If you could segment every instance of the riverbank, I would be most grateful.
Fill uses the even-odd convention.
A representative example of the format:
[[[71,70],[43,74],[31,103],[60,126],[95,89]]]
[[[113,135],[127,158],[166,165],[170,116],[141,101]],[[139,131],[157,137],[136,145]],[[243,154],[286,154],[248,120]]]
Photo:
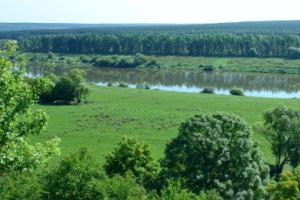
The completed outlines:
[[[166,144],[171,138],[176,136],[181,122],[185,121],[189,117],[199,113],[228,112],[236,114],[244,118],[249,124],[254,125],[262,123],[262,117],[263,113],[281,103],[296,109],[299,108],[299,100],[293,99],[282,99],[260,98],[202,94],[184,93],[137,89],[110,87],[97,87],[93,86],[91,91],[90,102],[86,104],[61,106],[39,105],[37,107],[43,109],[50,115],[49,124],[44,133],[33,138],[34,142],[43,142],[55,136],[62,138],[61,147],[63,155],[78,150],[79,147],[87,147],[92,154],[101,162],[103,163],[105,157],[113,148],[123,135],[134,136],[152,145],[154,154],[157,159],[161,158]],[[266,160],[272,160],[272,156],[269,143],[261,133],[254,133],[253,138],[259,145]]]
[[[150,61],[151,64],[141,67],[169,69],[196,69],[208,71],[212,70],[217,71],[225,71],[248,72],[271,73],[277,73],[300,74],[300,59],[271,58],[262,58],[240,57],[195,57],[173,56],[145,56],[146,59]],[[34,53],[26,52],[27,56],[28,56],[30,65],[34,65],[74,67],[91,67],[97,65],[93,60],[102,60],[117,59],[130,62],[134,60],[134,56],[112,55],[113,56],[106,55],[84,54],[58,54]],[[110,66],[101,66],[105,68]]]

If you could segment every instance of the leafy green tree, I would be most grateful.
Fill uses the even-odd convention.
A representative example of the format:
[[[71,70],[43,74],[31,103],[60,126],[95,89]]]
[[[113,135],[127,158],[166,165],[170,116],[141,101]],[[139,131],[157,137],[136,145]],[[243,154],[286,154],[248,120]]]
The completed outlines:
[[[100,180],[104,179],[105,175],[101,170],[101,166],[88,154],[86,149],[81,149],[76,153],[72,154],[62,159],[57,167],[56,167],[47,174],[44,179],[46,191],[45,198],[47,199],[54,200],[58,199],[63,200],[67,200],[74,199],[72,200],[86,199],[84,200],[95,199],[91,197],[90,184],[95,180]]]
[[[297,167],[296,169],[292,171],[288,171],[281,174],[278,182],[273,181],[267,186],[268,196],[270,200],[296,200],[300,199],[300,167]]]
[[[32,173],[26,172],[14,172],[10,173],[0,177],[0,199],[3,200],[40,200],[42,195],[43,190],[42,185],[38,176]]]
[[[108,177],[103,178],[105,179],[100,180],[94,179],[89,185],[89,199],[93,200],[94,199],[104,199],[125,200],[144,200],[148,199],[147,194],[144,188],[139,185],[136,181],[135,178],[128,175],[123,177],[123,176],[116,175],[116,176],[110,178]]]
[[[209,190],[214,189],[220,193],[220,195],[226,199],[261,199],[265,196],[264,185],[268,173],[264,165],[256,144],[251,139],[251,129],[242,119],[234,115],[218,113],[210,115],[201,114],[190,118],[181,125],[178,136],[169,143],[165,151],[165,157],[162,161],[162,178],[180,180],[183,182],[183,186],[189,189],[193,192],[198,193],[203,190]]]
[[[190,200],[222,200],[222,199],[216,192],[212,191],[203,192],[203,190],[197,197],[197,195],[191,192],[186,189],[182,189],[180,183],[180,182],[169,181],[168,186],[161,191],[161,194],[159,198],[157,199],[164,200],[185,200],[189,199]]]
[[[299,164],[300,160],[300,112],[289,108],[283,105],[279,105],[279,106],[269,111],[264,114],[264,118],[266,127],[266,131],[265,135],[269,140],[272,146],[272,151],[275,157],[275,164],[269,164],[270,168],[270,173],[278,179],[280,174],[281,174],[285,165],[290,163],[295,167]]]
[[[88,87],[86,86],[84,78],[86,75],[85,71],[78,69],[72,69],[68,74],[69,76],[73,81],[75,85],[74,96],[78,103],[81,103],[82,101],[82,100],[86,99],[90,91]]]
[[[40,95],[40,99],[42,103],[52,103],[57,102],[68,103],[75,102],[80,103],[87,98],[87,97],[90,92],[89,88],[86,84],[84,80],[85,72],[79,69],[73,69],[69,71],[71,72],[66,73],[61,77],[58,80],[48,75],[47,80],[51,80],[55,81],[54,85],[50,90],[46,90]]]
[[[28,136],[33,135],[39,135],[46,125],[47,121],[47,115],[43,112],[39,110],[33,110],[32,105],[37,101],[37,94],[33,91],[31,86],[26,81],[24,70],[24,57],[16,56],[15,53],[17,47],[15,42],[9,41],[6,46],[6,50],[2,50],[0,53],[0,130],[0,175],[11,171],[20,170],[33,170],[46,164],[49,158],[58,152],[58,147],[59,139],[55,139],[48,141],[46,145],[39,144],[33,144],[29,142]]]
[[[125,137],[118,143],[118,146],[114,150],[114,151],[106,157],[106,163],[104,167],[106,172],[110,176],[114,176],[112,175],[118,174],[123,176],[131,172],[141,183],[143,183],[146,188],[154,188],[156,184],[155,183],[156,176],[158,172],[158,166],[154,160],[149,145],[139,142],[135,138]]]

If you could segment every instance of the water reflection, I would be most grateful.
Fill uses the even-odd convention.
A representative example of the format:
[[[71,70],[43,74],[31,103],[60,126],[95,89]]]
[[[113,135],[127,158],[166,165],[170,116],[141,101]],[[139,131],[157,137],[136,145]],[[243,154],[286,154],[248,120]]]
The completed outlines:
[[[87,70],[87,77],[88,81],[98,83],[98,85],[105,85],[109,82],[125,82],[130,84],[130,87],[135,87],[136,84],[146,82],[154,89],[184,92],[197,92],[206,87],[214,88],[217,94],[229,94],[229,90],[234,87],[242,88],[247,96],[283,98],[287,98],[300,97],[300,75],[280,74],[245,73],[233,72],[203,72],[199,70],[163,70],[141,69],[122,69],[100,68],[91,68]],[[42,73],[41,69],[36,68],[36,73]]]

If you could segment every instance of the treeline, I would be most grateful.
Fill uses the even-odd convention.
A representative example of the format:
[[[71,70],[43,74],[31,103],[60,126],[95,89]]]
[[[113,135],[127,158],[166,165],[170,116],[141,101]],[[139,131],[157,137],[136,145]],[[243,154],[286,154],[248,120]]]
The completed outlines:
[[[156,55],[165,56],[169,55],[188,56],[229,56],[233,57],[237,56],[250,57],[295,57],[295,49],[300,46],[300,37],[296,34],[223,34],[219,33],[209,34],[167,34],[163,33],[155,34],[75,34],[53,35],[27,36],[18,38],[19,47],[24,51],[45,52],[68,53],[86,53],[109,54],[122,54],[130,55],[138,53],[142,53],[148,55]]]

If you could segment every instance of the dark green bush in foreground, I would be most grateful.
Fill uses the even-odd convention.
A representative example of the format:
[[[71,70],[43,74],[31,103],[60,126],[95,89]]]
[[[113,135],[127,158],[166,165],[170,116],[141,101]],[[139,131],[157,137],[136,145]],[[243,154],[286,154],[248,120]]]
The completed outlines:
[[[243,89],[237,88],[233,88],[230,90],[230,94],[236,96],[244,96],[244,94],[242,90]]]
[[[43,188],[39,177],[32,173],[26,172],[12,172],[12,173],[0,176],[0,199],[3,200],[40,200],[42,195]]]
[[[106,172],[109,176],[113,176],[117,174],[123,176],[127,174],[133,174],[133,176],[137,178],[137,180],[147,188],[156,188],[156,177],[158,173],[158,164],[155,162],[150,149],[150,146],[138,141],[134,138],[124,137],[121,142],[119,142],[117,147],[115,148],[113,152],[106,157],[106,163],[104,166]]]

